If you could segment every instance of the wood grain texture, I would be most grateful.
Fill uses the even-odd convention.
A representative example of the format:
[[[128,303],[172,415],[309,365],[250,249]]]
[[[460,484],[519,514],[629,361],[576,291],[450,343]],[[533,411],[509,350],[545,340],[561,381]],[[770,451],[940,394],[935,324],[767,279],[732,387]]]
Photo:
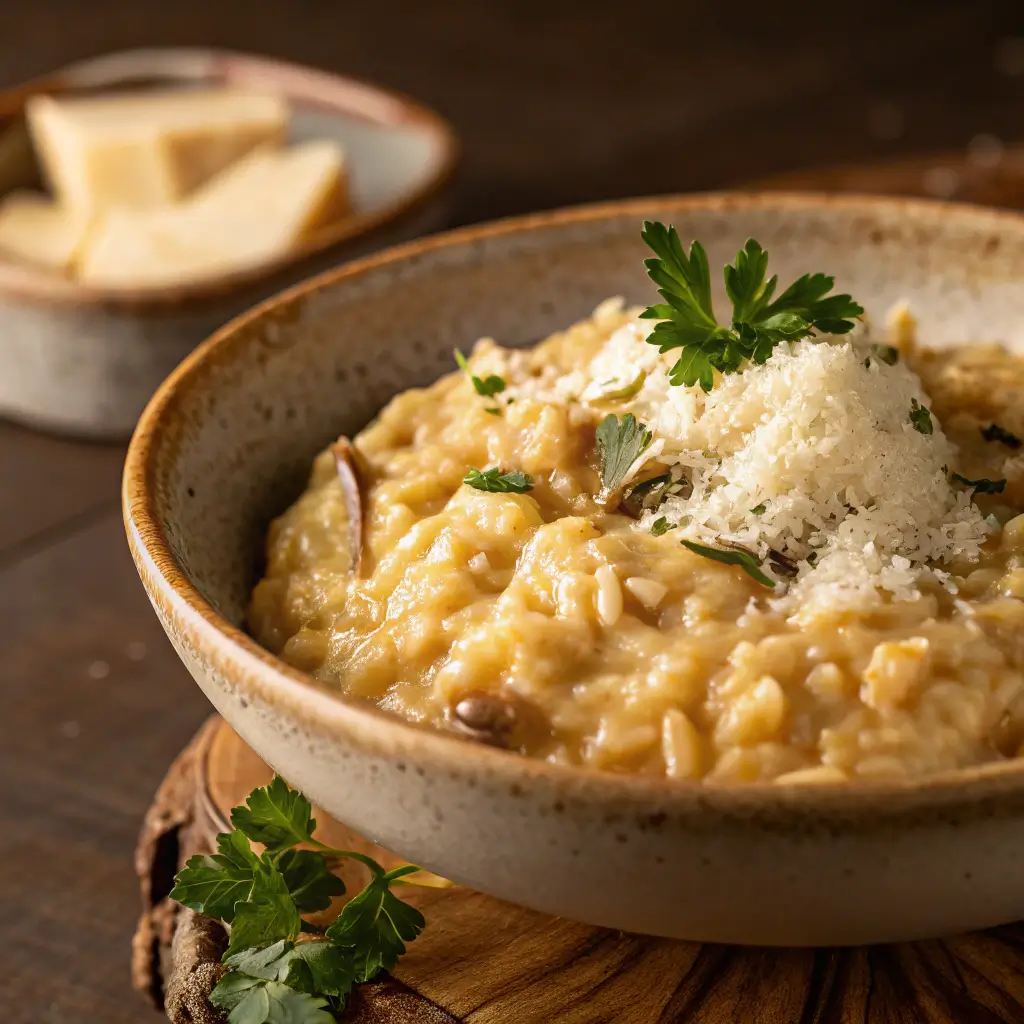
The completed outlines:
[[[208,45],[260,52],[374,79],[423,99],[452,119],[465,141],[465,163],[453,211],[455,224],[629,194],[725,186],[801,169],[964,149],[978,132],[1019,140],[1024,74],[1008,75],[1007,40],[1024,34],[1019,0],[873,0],[845,6],[798,0],[771,8],[744,0],[729,5],[653,0],[641,5],[502,0],[369,3],[364,0],[90,0],[39,0],[4,5],[0,49],[0,84],[7,85],[104,50],[150,45]],[[4,1024],[128,1024],[161,1019],[129,990],[127,950],[139,908],[129,866],[138,823],[167,766],[209,710],[157,627],[126,553],[117,508],[121,450],[60,440],[0,425],[0,798],[0,936],[7,952],[0,987]],[[836,991],[844,992],[852,1022],[895,1005],[898,989],[870,983],[869,956],[822,954],[801,964],[806,985],[827,993],[820,1015],[794,1018],[802,1024],[840,1021]],[[944,943],[913,969],[938,971],[951,950],[971,992],[986,991],[994,1015],[1020,984],[1015,962],[996,955],[1010,943],[1001,936]],[[736,1001],[757,999],[771,966],[749,975],[742,960],[715,951],[702,953],[661,1015],[682,1020],[707,986],[726,987]],[[422,1020],[410,989],[388,988],[389,1017],[367,1016],[366,1021]],[[473,1000],[473,972],[466,967],[466,1002]]]
[[[763,949],[696,944],[625,934],[538,914],[455,885],[409,887],[402,895],[421,909],[429,923],[390,977],[361,990],[346,1019],[355,1024],[396,1024],[409,1020],[473,1024],[595,1024],[605,1021],[783,1024],[1014,1024],[1024,1019],[1024,924],[938,941],[849,949]],[[256,786],[268,783],[273,774],[227,725],[215,717],[171,771],[171,780],[186,770],[193,779],[194,813],[179,816],[203,824],[186,835],[178,858],[211,846],[215,832],[228,828],[229,812]],[[317,811],[318,836],[328,844],[370,853],[390,868],[403,862]],[[345,870],[350,892],[364,884],[364,869],[354,865]]]
[[[100,517],[115,512],[124,454],[124,445],[93,445],[68,441],[0,422],[0,569],[83,529]]]

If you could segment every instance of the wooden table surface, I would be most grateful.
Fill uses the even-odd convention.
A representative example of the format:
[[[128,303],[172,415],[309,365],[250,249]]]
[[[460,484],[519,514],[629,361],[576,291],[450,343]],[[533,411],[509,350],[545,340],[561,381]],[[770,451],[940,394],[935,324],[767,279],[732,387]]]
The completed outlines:
[[[447,0],[381,3],[301,0],[36,0],[4,7],[0,31],[0,84],[7,85],[80,57],[134,45],[206,44],[262,52],[376,79],[420,97],[449,116],[465,139],[465,162],[454,213],[456,223],[601,198],[722,186],[792,169],[965,146],[980,133],[1009,141],[1024,134],[1024,12],[1019,1],[956,3],[928,0],[830,5],[800,0],[763,12],[761,5],[673,0],[646,3]],[[128,987],[128,944],[138,907],[131,857],[140,818],[164,769],[210,710],[167,644],[142,592],[124,542],[117,497],[123,446],[86,445],[0,424],[0,949],[0,1016],[7,1023],[127,1022],[153,1018]]]

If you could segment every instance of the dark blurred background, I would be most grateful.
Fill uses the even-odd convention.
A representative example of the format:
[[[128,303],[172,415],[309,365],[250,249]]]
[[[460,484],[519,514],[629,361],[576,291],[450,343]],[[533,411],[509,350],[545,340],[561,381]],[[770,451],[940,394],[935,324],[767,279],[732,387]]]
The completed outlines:
[[[0,79],[4,85],[102,51],[145,45],[208,45],[255,51],[372,78],[415,96],[449,116],[465,139],[465,166],[455,218],[460,222],[595,199],[738,184],[780,171],[965,146],[980,133],[1004,140],[1024,135],[1024,5],[1018,0],[861,0],[855,3],[663,0],[567,2],[554,0],[436,0],[378,2],[335,0],[38,0],[21,4],[6,0],[0,22]]]
[[[914,171],[913,186],[937,196],[956,193],[957,177],[942,163],[953,155],[991,168],[1024,133],[1024,4],[1019,0],[874,0],[849,3],[599,2],[444,0],[353,2],[322,0],[5,0],[0,6],[0,86],[8,86],[83,57],[143,45],[204,45],[263,53],[372,79],[414,95],[449,118],[464,140],[464,161],[453,213],[454,224],[603,198],[740,185],[785,172],[937,153],[945,156]],[[167,765],[210,710],[171,652],[146,602],[124,544],[117,493],[123,445],[80,445],[0,424],[0,888],[0,1016],[6,1024],[101,1022],[111,1024],[157,1018],[128,987],[128,945],[139,905],[131,858],[138,823]]]

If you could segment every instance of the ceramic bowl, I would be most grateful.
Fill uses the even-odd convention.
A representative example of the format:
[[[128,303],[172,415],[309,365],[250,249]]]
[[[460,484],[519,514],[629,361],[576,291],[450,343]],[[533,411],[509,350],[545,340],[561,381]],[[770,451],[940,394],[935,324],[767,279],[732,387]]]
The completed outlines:
[[[79,93],[122,87],[159,84],[180,87],[223,85],[277,92],[291,102],[291,139],[334,138],[349,153],[354,216],[323,232],[303,248],[276,261],[229,275],[171,287],[132,290],[89,286],[40,270],[0,260],[0,415],[67,433],[97,437],[127,437],[154,389],[196,344],[232,317],[288,285],[347,258],[441,227],[446,215],[446,194],[457,159],[457,145],[451,128],[439,115],[396,93],[349,78],[253,56],[200,49],[151,49],[123,52],[85,61],[0,94],[0,193],[37,182],[38,176],[22,114],[29,95]]]
[[[499,222],[404,245],[312,280],[253,310],[208,340],[175,371],[146,409],[129,449],[123,495],[128,538],[144,585],[175,649],[213,704],[260,756],[329,813],[395,852],[458,882],[538,910],[624,930],[715,942],[826,945],[910,939],[987,926],[1024,917],[1024,762],[1008,762],[905,785],[853,785],[843,788],[719,787],[550,765],[412,726],[364,704],[340,698],[262,650],[244,631],[244,608],[259,571],[266,524],[302,491],[313,456],[339,434],[357,432],[394,393],[452,370],[451,351],[487,334],[506,344],[527,345],[585,315],[607,295],[649,299],[639,228],[644,217],[666,220],[707,245],[712,264],[722,265],[750,235],[764,243],[781,278],[823,267],[878,317],[899,298],[910,298],[928,341],[998,340],[1024,346],[1024,216],[924,201],[768,194],[717,195],[632,201]]]

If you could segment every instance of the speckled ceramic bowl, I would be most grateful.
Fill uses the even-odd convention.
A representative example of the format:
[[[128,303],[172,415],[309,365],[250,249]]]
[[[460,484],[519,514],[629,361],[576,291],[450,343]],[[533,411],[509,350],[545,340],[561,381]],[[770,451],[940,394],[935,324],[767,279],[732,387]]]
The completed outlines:
[[[315,279],[253,310],[200,347],[166,382],[144,413],[128,454],[123,506],[132,551],[151,601],[183,661],[218,710],[262,757],[331,814],[399,853],[463,884],[548,912],[620,929],[712,941],[777,944],[843,944],[933,936],[1024,917],[1024,763],[1005,763],[910,785],[833,788],[713,787],[553,766],[406,724],[364,704],[339,699],[259,648],[243,631],[244,608],[257,574],[266,525],[302,490],[313,455],[341,432],[356,433],[394,393],[451,370],[451,350],[487,333],[506,343],[526,345],[588,313],[605,296],[649,297],[639,230],[642,218],[657,217],[706,242],[712,263],[721,265],[750,234],[766,245],[782,278],[826,267],[877,316],[901,296],[910,298],[931,343],[994,339],[1024,346],[1024,217],[974,208],[910,201],[773,194],[654,199],[561,212],[468,229],[390,250]]]
[[[27,97],[37,93],[76,93],[143,85],[182,87],[226,85],[280,93],[290,101],[292,141],[332,137],[344,146],[349,158],[354,215],[323,231],[302,248],[278,260],[235,273],[179,285],[146,289],[98,288],[0,258],[0,415],[67,433],[95,437],[126,437],[158,384],[193,347],[230,318],[286,286],[338,262],[443,226],[449,184],[458,154],[452,128],[435,113],[394,92],[348,78],[263,58],[212,50],[171,48],[127,51],[85,61],[0,94],[0,194],[39,181],[22,114]]]

